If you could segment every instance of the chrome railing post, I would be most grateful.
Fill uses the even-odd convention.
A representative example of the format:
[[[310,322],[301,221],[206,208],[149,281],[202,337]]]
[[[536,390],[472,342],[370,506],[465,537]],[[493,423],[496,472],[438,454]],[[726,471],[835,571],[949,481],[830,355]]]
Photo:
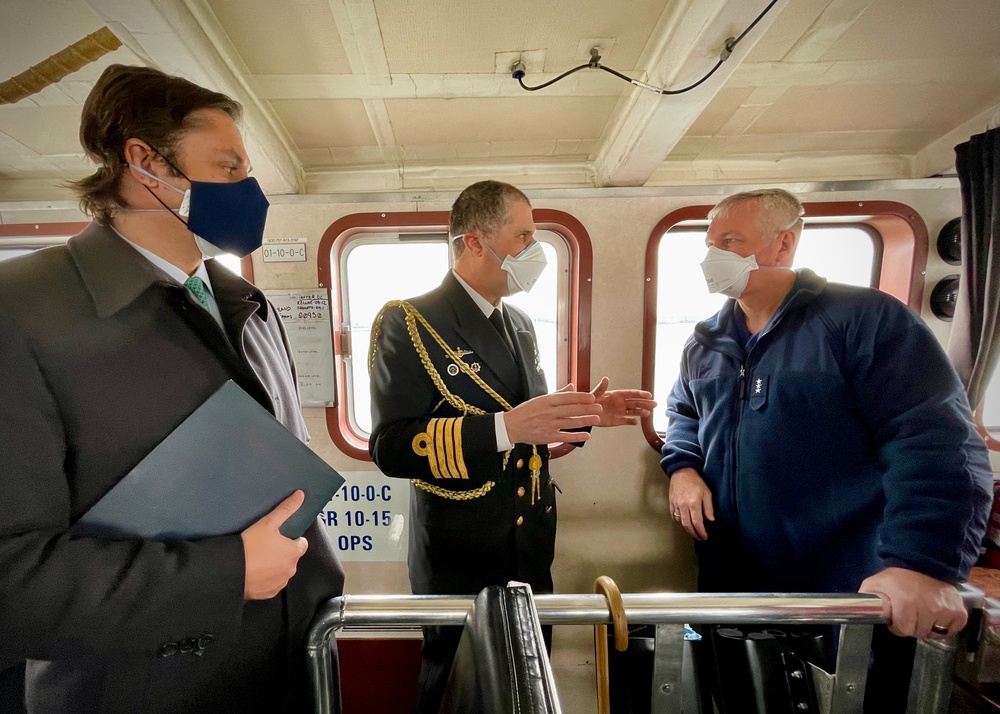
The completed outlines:
[[[651,714],[681,714],[681,689],[684,637],[684,624],[660,624],[655,627],[654,660],[651,700]]]
[[[333,632],[342,626],[344,617],[345,597],[332,599],[323,605],[317,613],[310,627],[307,642],[307,665],[309,669],[311,688],[315,709],[319,714],[336,714],[334,708],[334,681],[332,669],[332,658],[330,652],[330,642]]]
[[[830,710],[831,714],[860,714],[863,710],[864,696],[869,664],[873,629],[873,625],[847,625],[841,627]]]
[[[952,690],[952,674],[954,670],[957,646],[955,638],[950,638],[943,640],[922,640],[917,643],[906,710],[907,714],[947,714]]]

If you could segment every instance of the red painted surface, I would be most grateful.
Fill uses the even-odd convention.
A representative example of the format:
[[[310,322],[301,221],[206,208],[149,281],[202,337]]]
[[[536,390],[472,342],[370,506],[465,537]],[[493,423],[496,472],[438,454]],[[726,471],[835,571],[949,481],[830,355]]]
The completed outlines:
[[[413,714],[415,702],[417,681],[420,664],[421,639],[340,639],[337,644],[339,652],[343,714]]]

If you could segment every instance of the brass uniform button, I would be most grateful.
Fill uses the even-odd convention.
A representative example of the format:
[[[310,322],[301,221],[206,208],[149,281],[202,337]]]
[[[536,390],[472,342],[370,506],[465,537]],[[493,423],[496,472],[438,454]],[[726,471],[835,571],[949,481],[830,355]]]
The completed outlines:
[[[517,489],[517,494],[519,497],[523,497],[525,493],[525,490],[523,486]]]
[[[519,516],[516,521],[516,525],[520,526],[521,525],[522,525],[524,520],[523,516]]]
[[[524,465],[524,460],[522,459],[518,459],[516,463],[516,468],[518,469],[522,469]]]

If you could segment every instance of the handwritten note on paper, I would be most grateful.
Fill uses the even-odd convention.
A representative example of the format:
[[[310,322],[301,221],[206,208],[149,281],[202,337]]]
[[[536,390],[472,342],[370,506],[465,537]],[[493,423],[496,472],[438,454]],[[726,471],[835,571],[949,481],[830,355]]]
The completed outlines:
[[[301,401],[304,407],[335,406],[334,362],[329,298],[326,289],[299,289],[295,290],[271,290],[265,291],[281,318],[294,355]]]

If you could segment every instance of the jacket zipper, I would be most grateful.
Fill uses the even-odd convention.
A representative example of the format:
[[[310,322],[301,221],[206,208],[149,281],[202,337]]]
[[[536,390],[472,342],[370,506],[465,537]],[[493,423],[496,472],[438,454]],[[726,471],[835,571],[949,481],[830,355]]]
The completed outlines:
[[[740,367],[737,399],[735,403],[735,418],[736,424],[733,435],[732,450],[732,465],[731,494],[737,529],[739,529],[740,515],[737,498],[737,483],[739,460],[739,435],[741,423],[741,416],[743,401],[746,397],[747,360]]]
[[[750,356],[766,335],[777,327],[784,317],[784,313],[758,335],[757,340],[751,349],[746,355],[740,369],[738,381],[738,393],[735,408],[735,424],[732,447],[732,465],[731,494],[737,529],[741,520],[737,497],[737,484],[739,461],[739,438],[741,427],[743,403],[747,396],[747,390],[746,386],[749,369]]]

